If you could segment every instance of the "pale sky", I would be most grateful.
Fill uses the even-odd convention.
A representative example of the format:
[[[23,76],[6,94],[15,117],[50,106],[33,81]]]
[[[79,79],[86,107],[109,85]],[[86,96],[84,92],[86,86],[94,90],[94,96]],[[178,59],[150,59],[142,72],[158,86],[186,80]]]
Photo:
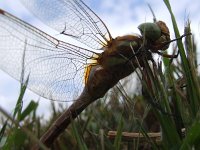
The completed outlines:
[[[159,0],[122,0],[83,0],[104,22],[106,24],[112,35],[114,37],[121,35],[133,33],[139,33],[137,27],[140,23],[152,21],[152,15],[147,6],[147,2],[151,5],[156,15],[157,19],[166,22],[170,30],[171,37],[174,37],[174,33],[173,31],[169,13],[165,6],[163,1]],[[200,15],[199,11],[200,7],[200,3],[199,0],[180,0],[182,1],[175,0],[171,0],[172,9],[177,19],[178,25],[180,29],[180,34],[183,34],[183,30],[185,21],[189,17],[191,21],[191,27],[195,36],[199,41],[200,37]],[[19,83],[6,74],[0,70],[0,105],[4,108],[10,112],[12,112],[15,104],[17,100],[19,91]],[[28,22],[48,33],[55,35],[54,31],[51,30],[39,21],[28,11],[24,8],[18,0],[0,0],[0,8],[18,17],[23,20]],[[39,114],[44,114],[45,116],[49,114],[50,100],[41,99],[39,106]],[[24,105],[28,104],[31,99],[39,100],[39,96],[29,91],[28,90],[24,99]]]

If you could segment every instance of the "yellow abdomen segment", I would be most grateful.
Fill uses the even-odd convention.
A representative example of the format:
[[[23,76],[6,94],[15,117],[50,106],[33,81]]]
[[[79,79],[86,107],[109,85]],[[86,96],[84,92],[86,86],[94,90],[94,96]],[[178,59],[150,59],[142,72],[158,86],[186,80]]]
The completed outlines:
[[[85,67],[84,76],[84,80],[85,86],[87,84],[89,76],[91,71],[92,65],[89,65]]]
[[[89,76],[90,76],[91,71],[92,67],[98,64],[97,60],[99,56],[100,55],[94,54],[93,55],[90,59],[87,60],[87,64],[84,70],[84,83],[87,84]]]

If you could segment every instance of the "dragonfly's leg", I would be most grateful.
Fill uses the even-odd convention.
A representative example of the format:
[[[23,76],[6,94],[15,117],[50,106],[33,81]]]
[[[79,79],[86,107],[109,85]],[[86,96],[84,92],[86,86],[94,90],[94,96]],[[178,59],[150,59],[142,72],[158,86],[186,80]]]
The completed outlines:
[[[191,33],[186,33],[188,34],[184,34],[178,38],[176,38],[172,40],[165,42],[166,45],[170,43],[178,40],[182,40],[182,38],[193,34]]]
[[[152,52],[156,52],[158,50],[166,50],[165,46],[166,47],[167,45],[167,49],[168,48],[167,44],[168,45],[172,42],[179,40],[182,40],[182,38],[188,36],[192,34],[190,33],[186,34],[184,34],[178,38],[176,38],[172,40],[159,43],[155,43],[157,44],[153,43],[151,46],[151,48]],[[171,56],[169,57],[167,56],[165,57],[172,58]]]
[[[158,51],[154,52],[157,53],[157,54],[167,58],[177,58],[179,54],[179,50],[178,53],[176,54],[171,55],[162,53]]]

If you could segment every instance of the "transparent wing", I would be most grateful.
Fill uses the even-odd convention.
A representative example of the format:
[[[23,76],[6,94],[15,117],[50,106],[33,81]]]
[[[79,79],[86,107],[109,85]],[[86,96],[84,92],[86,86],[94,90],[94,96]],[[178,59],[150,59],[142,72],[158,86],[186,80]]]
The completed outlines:
[[[19,81],[21,78],[21,72],[24,67],[24,76],[26,79],[29,75],[29,79],[28,88],[30,89],[39,95],[52,100],[67,101],[78,96],[82,89],[84,85],[84,68],[86,65],[87,59],[91,57],[94,53],[88,50],[63,42],[58,40],[31,26],[11,15],[7,13],[0,9],[0,69],[6,72]]]
[[[48,25],[62,34],[64,34],[70,36],[92,48],[97,50],[102,48],[102,46],[106,46],[109,41],[110,41],[111,37],[111,36],[107,28],[101,19],[86,5],[80,0],[21,0],[24,5],[34,14],[39,18],[46,24]]]

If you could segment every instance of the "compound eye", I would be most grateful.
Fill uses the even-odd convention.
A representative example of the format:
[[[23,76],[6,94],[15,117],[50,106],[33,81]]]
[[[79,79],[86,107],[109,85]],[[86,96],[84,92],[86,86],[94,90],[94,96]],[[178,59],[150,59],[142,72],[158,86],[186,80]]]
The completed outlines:
[[[155,23],[143,23],[139,25],[138,28],[140,31],[142,35],[142,36],[151,41],[155,41],[159,39],[161,36],[161,30],[159,26]]]

